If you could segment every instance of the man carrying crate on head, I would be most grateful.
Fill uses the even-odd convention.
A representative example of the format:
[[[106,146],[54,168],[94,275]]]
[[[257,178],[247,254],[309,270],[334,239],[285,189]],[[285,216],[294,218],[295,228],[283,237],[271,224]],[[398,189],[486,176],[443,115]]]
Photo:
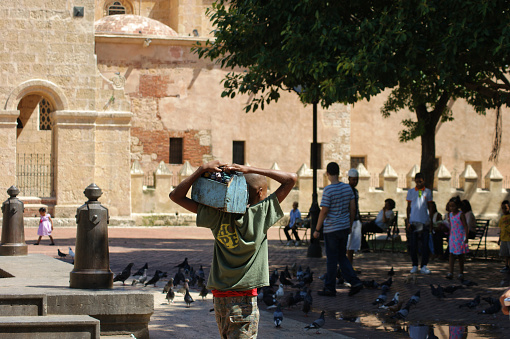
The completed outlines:
[[[215,238],[213,258],[207,286],[213,292],[216,321],[222,338],[257,338],[259,313],[257,303],[257,288],[269,285],[267,230],[285,215],[280,206],[297,181],[297,175],[293,173],[234,164],[226,165],[216,160],[201,166],[189,177],[182,181],[170,194],[171,200],[190,211],[197,214],[197,226],[210,228]],[[207,172],[224,172],[230,173],[239,172],[244,174],[248,187],[248,205],[245,214],[233,214],[204,205],[185,197],[194,182]],[[281,184],[275,192],[267,196],[267,176]]]

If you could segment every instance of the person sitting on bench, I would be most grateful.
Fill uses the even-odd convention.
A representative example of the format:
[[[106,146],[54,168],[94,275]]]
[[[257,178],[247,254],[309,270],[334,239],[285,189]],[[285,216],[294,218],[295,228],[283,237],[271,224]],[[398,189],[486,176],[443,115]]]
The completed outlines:
[[[366,233],[383,233],[387,231],[389,225],[392,221],[394,217],[394,213],[393,210],[396,205],[394,199],[386,199],[385,204],[382,210],[378,214],[375,220],[370,221],[362,224],[362,235],[361,250],[369,250],[369,246],[366,239]]]

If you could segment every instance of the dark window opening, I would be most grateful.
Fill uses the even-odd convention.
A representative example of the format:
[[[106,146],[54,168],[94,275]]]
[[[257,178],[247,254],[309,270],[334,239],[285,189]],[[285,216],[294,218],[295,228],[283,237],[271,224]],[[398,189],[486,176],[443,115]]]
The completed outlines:
[[[119,15],[126,14],[126,8],[119,2],[117,1],[112,4],[112,5],[108,7],[108,15]]]
[[[243,165],[245,164],[245,142],[243,141],[233,141],[233,163]]]
[[[183,164],[183,138],[170,138],[169,162],[171,164]]]

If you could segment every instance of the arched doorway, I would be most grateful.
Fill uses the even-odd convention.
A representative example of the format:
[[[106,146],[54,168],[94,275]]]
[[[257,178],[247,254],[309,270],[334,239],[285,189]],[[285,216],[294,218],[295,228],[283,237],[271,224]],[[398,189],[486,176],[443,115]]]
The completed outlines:
[[[51,118],[51,114],[55,109],[55,105],[49,98],[39,94],[27,94],[20,99],[17,108],[20,113],[17,123],[16,164],[16,185],[20,190],[22,196],[29,197],[48,198],[55,197],[54,180],[54,138]]]

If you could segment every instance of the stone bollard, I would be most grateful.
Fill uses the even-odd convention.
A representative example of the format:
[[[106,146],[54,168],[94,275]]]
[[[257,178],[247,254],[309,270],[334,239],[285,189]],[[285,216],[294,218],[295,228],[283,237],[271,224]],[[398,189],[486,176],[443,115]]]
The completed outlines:
[[[25,242],[24,231],[24,220],[23,216],[24,208],[24,204],[16,196],[20,193],[19,189],[12,185],[7,191],[10,197],[2,205],[3,220],[2,225],[2,234],[0,246],[0,256],[20,256],[28,254],[28,247]]]
[[[89,199],[86,203],[77,209],[76,219],[77,225],[77,231],[74,264],[74,269],[70,274],[70,288],[95,289],[104,289],[113,287],[113,274],[110,269],[109,264],[108,230],[107,225],[109,221],[108,209],[101,205],[97,200],[102,194],[101,188],[94,184],[90,184],[84,191],[85,196]]]

